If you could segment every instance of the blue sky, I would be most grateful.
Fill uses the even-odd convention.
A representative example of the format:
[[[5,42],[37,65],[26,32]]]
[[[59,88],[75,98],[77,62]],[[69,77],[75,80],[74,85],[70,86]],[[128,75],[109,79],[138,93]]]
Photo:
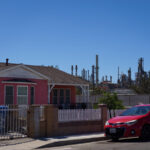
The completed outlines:
[[[9,58],[11,63],[20,63],[38,65],[58,65],[60,69],[70,73],[71,65],[78,65],[79,71],[83,68],[91,70],[91,66],[95,63],[95,55],[99,54],[100,76],[100,80],[103,75],[112,75],[114,83],[117,78],[117,67],[120,66],[121,72],[126,73],[130,66],[132,69],[132,73],[133,79],[137,68],[137,62],[139,57],[144,57],[145,61],[144,63],[146,71],[150,70],[149,64],[150,64],[150,7],[150,0],[0,0],[0,62],[4,62],[6,58]]]

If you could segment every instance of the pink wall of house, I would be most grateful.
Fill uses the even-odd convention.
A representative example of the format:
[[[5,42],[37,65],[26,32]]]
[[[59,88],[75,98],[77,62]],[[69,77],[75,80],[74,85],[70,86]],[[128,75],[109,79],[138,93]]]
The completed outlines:
[[[14,93],[13,91],[14,97],[14,104],[17,104],[17,86],[27,86],[28,88],[28,104],[32,104],[30,102],[31,97],[29,96],[31,95],[30,92],[30,87],[34,87],[34,92],[35,90],[34,97],[34,104],[48,104],[48,82],[47,80],[33,79],[27,79],[29,80],[35,83],[36,84],[26,83],[28,84],[24,83],[2,83],[2,81],[5,81],[13,79],[11,78],[0,78],[0,105],[4,105],[5,103],[5,87],[6,85],[13,86],[14,88]],[[61,89],[70,89],[71,97],[71,103],[75,103],[76,99],[75,100],[76,94],[75,87],[73,86],[57,86],[59,85],[55,86],[54,88]],[[53,95],[51,91],[51,96],[50,94],[51,99],[50,103],[52,103],[52,97]]]
[[[10,85],[8,86],[13,86],[14,88],[14,104],[17,104],[17,86],[27,86],[28,88],[28,104],[30,104],[30,87],[34,87],[35,92],[34,95],[34,103],[37,104],[47,104],[48,102],[47,103],[48,97],[48,87],[47,80],[31,79],[27,79],[29,80],[35,83],[36,84],[16,83],[2,83],[2,81],[10,80],[13,78],[0,78],[0,105],[6,104],[5,103],[5,86]]]

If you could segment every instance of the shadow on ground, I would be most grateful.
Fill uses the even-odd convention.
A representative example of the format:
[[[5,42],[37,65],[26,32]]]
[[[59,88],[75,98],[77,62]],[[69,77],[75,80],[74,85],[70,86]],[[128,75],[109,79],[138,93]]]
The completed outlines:
[[[141,143],[146,142],[144,143],[149,142],[150,142],[150,138],[149,140],[146,140],[144,141],[138,138],[128,138],[124,139],[120,139],[117,141],[108,140],[107,142],[110,143],[136,143],[143,142]]]
[[[103,137],[98,137],[94,138],[84,139],[79,139],[67,140],[63,140],[54,142],[41,146],[35,149],[43,148],[54,147],[64,146],[69,145],[80,144],[84,143],[95,142],[103,140],[107,140],[106,139],[105,137],[101,138]]]

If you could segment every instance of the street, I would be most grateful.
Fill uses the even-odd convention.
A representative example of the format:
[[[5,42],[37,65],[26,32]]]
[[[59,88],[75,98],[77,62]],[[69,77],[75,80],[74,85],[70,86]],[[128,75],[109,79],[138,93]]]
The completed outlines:
[[[134,138],[130,139],[122,139],[117,142],[114,142],[110,140],[104,141],[94,142],[90,143],[78,144],[74,145],[70,145],[59,147],[55,147],[40,149],[41,150],[135,150],[133,149],[140,150],[149,150],[150,148],[150,141],[145,142],[141,142],[138,138]]]

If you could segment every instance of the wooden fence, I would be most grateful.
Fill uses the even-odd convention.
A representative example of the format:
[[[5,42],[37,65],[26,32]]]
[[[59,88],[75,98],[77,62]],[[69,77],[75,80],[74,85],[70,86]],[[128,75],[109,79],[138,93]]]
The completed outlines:
[[[65,122],[80,121],[88,121],[101,120],[101,109],[65,109],[67,110],[63,109],[65,110],[58,110],[58,122]]]

